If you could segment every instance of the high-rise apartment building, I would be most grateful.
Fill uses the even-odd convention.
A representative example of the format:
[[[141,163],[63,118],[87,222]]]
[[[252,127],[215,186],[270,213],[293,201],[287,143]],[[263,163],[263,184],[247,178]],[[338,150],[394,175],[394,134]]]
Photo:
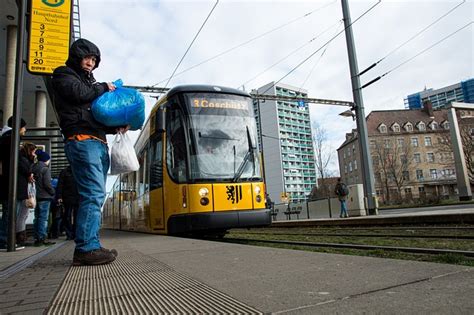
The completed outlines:
[[[295,102],[260,100],[254,102],[254,108],[257,124],[261,148],[263,153],[265,176],[267,191],[274,202],[280,202],[282,193],[289,195],[292,202],[300,202],[306,200],[316,182],[316,174],[309,109],[307,104]],[[284,84],[271,82],[257,90],[259,94],[265,94],[281,96],[300,96],[307,97],[307,91]]]
[[[406,99],[404,99],[406,109],[421,109],[426,101],[430,100],[434,109],[443,107],[453,101],[457,102],[474,103],[474,78],[471,79],[438,89],[434,90],[431,88],[423,91],[408,95]]]

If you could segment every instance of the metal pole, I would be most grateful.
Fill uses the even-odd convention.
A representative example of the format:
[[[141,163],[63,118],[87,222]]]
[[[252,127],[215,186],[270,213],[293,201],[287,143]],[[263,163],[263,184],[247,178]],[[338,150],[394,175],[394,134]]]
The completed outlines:
[[[10,152],[11,159],[10,164],[9,194],[8,197],[8,210],[9,214],[7,248],[7,252],[15,251],[15,231],[17,196],[17,168],[19,156],[19,131],[22,106],[23,78],[23,66],[24,62],[23,58],[24,46],[25,22],[26,9],[25,0],[21,0],[16,2],[18,3],[18,19],[17,48],[16,59],[15,82],[13,113],[12,138]]]
[[[370,215],[375,215],[377,210],[375,204],[375,199],[374,180],[372,164],[368,143],[368,136],[361,88],[355,47],[352,31],[350,13],[347,0],[341,0],[347,47],[349,60],[352,87],[353,91],[353,96],[355,104],[354,107],[356,119],[360,149],[360,154],[362,167],[364,192],[367,201],[368,213]]]
[[[265,165],[264,159],[263,140],[263,131],[261,115],[260,104],[260,100],[258,99],[257,98],[258,115],[260,134],[260,145],[262,161],[262,168],[263,176],[265,187],[266,187]]]
[[[461,201],[467,201],[472,200],[472,193],[469,178],[467,172],[466,162],[464,152],[463,145],[456,113],[456,105],[452,104],[448,110],[448,119],[449,123],[452,146],[454,157],[457,183],[459,199]]]

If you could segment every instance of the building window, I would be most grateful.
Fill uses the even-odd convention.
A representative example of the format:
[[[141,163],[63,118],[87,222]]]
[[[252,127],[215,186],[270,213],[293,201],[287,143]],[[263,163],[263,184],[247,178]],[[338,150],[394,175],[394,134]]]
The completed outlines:
[[[425,146],[432,146],[432,142],[431,137],[426,137],[424,138],[425,142]]]
[[[352,162],[349,162],[348,168],[349,166],[349,172],[352,172]]]
[[[384,147],[386,148],[390,148],[391,146],[390,139],[384,139]]]
[[[403,138],[399,138],[398,140],[397,138],[398,146],[403,147],[405,143],[405,142]]]
[[[409,181],[410,180],[409,177],[409,171],[403,171],[403,172],[402,176],[403,180]]]
[[[425,188],[423,187],[418,187],[419,194],[420,193],[424,193],[425,192]]]
[[[387,129],[386,125],[382,124],[379,126],[379,132],[382,133],[387,133]]]
[[[392,130],[395,132],[399,133],[400,132],[400,128],[399,124],[395,123],[392,125]]]
[[[416,170],[416,176],[417,180],[423,180],[424,176],[423,178],[423,170]]]
[[[435,169],[430,169],[430,175],[432,179],[436,179],[437,177],[437,170]]]
[[[418,124],[418,128],[420,131],[424,131],[426,130],[426,126],[424,122],[419,122]]]
[[[400,162],[403,164],[407,164],[408,162],[408,160],[405,154],[401,154],[400,157]]]
[[[357,170],[357,160],[354,160],[354,170]]]
[[[433,130],[437,130],[438,128],[438,123],[434,121],[433,120],[430,124],[430,128]]]
[[[415,153],[414,156],[414,161],[417,163],[421,163],[421,157],[420,153]]]
[[[434,153],[427,153],[427,162],[434,162]]]
[[[413,125],[410,123],[406,123],[404,128],[406,128],[404,129],[408,132],[412,132],[413,130]]]
[[[370,147],[371,149],[375,149],[376,147],[376,141],[374,140],[370,140]]]
[[[418,138],[414,137],[412,138],[411,139],[411,143],[413,147],[418,147]]]
[[[446,121],[442,123],[442,127],[446,130],[449,130],[450,128],[449,123],[450,122]]]

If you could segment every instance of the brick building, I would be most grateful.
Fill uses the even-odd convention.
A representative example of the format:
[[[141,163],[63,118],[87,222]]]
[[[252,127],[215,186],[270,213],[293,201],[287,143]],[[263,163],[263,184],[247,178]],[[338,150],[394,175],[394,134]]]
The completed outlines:
[[[446,109],[433,110],[430,103],[426,102],[423,109],[407,110],[395,110],[373,111],[366,117],[370,150],[373,166],[376,192],[380,202],[397,202],[401,200],[408,201],[414,199],[433,199],[454,197],[457,193],[457,189],[454,159],[450,143],[449,123]],[[338,149],[339,166],[341,178],[348,184],[362,183],[362,174],[357,130],[353,130],[346,135],[346,140]],[[472,174],[474,153],[472,137],[474,133],[474,112],[458,111],[458,120],[461,131],[468,168],[473,182]]]

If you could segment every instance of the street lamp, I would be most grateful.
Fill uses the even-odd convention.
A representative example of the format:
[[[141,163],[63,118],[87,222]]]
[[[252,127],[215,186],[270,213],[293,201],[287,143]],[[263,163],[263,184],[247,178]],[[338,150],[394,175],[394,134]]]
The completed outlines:
[[[345,117],[352,117],[352,120],[355,120],[356,118],[356,117],[353,111],[352,107],[351,109],[345,111],[339,114],[340,116]]]

